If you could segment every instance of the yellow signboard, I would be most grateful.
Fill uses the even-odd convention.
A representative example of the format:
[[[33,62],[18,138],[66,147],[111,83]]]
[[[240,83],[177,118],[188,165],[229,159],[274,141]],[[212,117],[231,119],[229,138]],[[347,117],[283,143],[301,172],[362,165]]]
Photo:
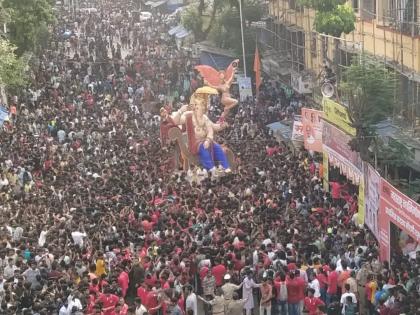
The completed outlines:
[[[348,110],[346,107],[328,98],[323,98],[322,105],[323,103],[324,119],[334,124],[343,131],[352,136],[356,136],[356,129],[352,125],[349,117]]]

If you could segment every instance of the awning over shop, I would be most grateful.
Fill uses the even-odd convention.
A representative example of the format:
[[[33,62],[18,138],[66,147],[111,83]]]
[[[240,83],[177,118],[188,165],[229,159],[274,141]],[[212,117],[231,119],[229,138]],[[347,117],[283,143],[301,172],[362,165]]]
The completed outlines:
[[[168,1],[166,0],[162,0],[158,1],[149,1],[145,3],[145,5],[150,6],[152,8],[156,8],[166,3]]]

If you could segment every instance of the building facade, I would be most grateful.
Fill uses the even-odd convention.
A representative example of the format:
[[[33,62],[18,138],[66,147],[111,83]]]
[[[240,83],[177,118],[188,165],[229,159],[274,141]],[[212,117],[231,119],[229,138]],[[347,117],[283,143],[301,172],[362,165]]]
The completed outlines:
[[[320,100],[320,90],[316,81],[325,66],[332,67],[339,81],[342,69],[350,64],[352,57],[362,54],[372,55],[386,66],[395,70],[399,78],[395,93],[395,107],[394,116],[409,123],[409,127],[420,132],[420,0],[353,0],[348,2],[356,12],[357,19],[354,31],[338,39],[317,33],[313,25],[315,14],[313,10],[300,6],[298,0],[269,0],[269,17],[266,21],[266,25],[263,38],[263,43],[269,56],[265,67],[274,70],[283,82],[290,83],[295,90],[311,94],[316,99]],[[301,88],[307,86],[306,90]]]

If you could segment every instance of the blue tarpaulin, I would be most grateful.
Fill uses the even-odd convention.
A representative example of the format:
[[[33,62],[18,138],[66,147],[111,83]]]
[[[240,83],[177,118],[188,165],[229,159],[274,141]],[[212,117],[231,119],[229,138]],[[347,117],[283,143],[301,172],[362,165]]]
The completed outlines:
[[[274,135],[279,135],[285,140],[290,140],[292,136],[292,130],[291,126],[286,125],[280,122],[275,122],[267,125],[266,126],[272,130]]]
[[[200,58],[200,64],[210,66],[218,70],[225,70],[235,58],[228,56],[226,56],[209,52],[205,51],[201,51]]]

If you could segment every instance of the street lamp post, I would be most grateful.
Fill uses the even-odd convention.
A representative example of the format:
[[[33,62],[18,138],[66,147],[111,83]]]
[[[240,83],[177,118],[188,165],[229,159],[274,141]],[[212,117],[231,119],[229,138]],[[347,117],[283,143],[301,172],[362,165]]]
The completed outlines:
[[[241,32],[242,46],[243,62],[243,66],[245,78],[247,76],[246,63],[246,56],[245,51],[244,36],[243,23],[242,6],[242,0],[239,0],[239,10],[240,16]]]

